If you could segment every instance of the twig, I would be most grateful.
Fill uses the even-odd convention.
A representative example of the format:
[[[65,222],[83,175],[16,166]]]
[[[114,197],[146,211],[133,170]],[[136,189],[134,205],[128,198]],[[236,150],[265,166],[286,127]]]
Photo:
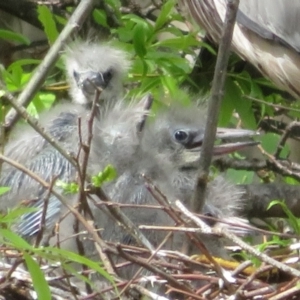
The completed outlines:
[[[261,103],[274,108],[283,109],[289,111],[300,112],[300,110],[295,108],[281,105],[277,104],[276,104],[269,102],[253,97],[252,97],[248,95],[242,95],[243,98],[251,100],[258,103]]]
[[[165,238],[161,243],[156,249],[154,253],[151,253],[150,257],[147,259],[147,263],[150,263],[153,258],[155,257],[158,252],[163,246],[170,237],[172,233],[170,231]],[[134,281],[141,272],[142,272],[143,268],[141,267],[133,276],[129,281],[125,287],[124,287],[120,293],[120,297],[123,293],[125,293],[128,288]]]
[[[285,130],[283,135],[282,135],[276,150],[274,154],[274,157],[276,160],[279,159],[280,154],[288,138],[289,138],[294,127],[300,127],[300,122],[294,121],[290,123]]]
[[[182,213],[198,225],[200,229],[201,227],[202,233],[210,235],[214,233],[212,228],[200,219],[198,218],[185,207],[184,206],[179,200],[176,200],[175,203]],[[205,249],[207,253],[204,252],[204,253],[212,264],[214,265],[215,269],[220,277],[221,277],[228,287],[230,283],[224,274],[223,270],[220,266],[206,249]]]
[[[128,254],[129,253],[124,252],[120,245],[117,245],[117,251],[118,249],[120,255],[125,259],[140,265],[144,267],[146,269],[154,273],[155,274],[157,274],[166,280],[171,284],[179,288],[189,292],[192,293],[192,291],[186,286],[183,283],[179,282],[171,276],[152,265],[147,262],[146,260],[138,258]]]
[[[228,0],[227,3],[226,15],[219,48],[212,86],[211,95],[208,106],[208,116],[205,129],[203,144],[201,148],[201,155],[199,165],[200,168],[198,172],[195,190],[192,199],[192,211],[197,212],[202,211],[205,199],[206,186],[208,179],[209,169],[212,158],[212,151],[215,139],[218,117],[224,92],[224,86],[228,61],[229,57],[232,37],[237,12],[238,8],[239,0]]]

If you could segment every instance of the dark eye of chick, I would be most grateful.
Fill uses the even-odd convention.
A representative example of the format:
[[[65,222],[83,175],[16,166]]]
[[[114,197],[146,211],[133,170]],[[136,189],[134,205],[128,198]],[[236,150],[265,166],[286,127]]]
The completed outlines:
[[[113,71],[111,70],[109,70],[101,75],[103,75],[103,78],[104,82],[109,83],[111,79],[113,76]]]
[[[174,135],[174,136],[176,140],[177,141],[181,143],[187,142],[189,137],[189,135],[186,131],[180,130],[179,130],[175,132]]]

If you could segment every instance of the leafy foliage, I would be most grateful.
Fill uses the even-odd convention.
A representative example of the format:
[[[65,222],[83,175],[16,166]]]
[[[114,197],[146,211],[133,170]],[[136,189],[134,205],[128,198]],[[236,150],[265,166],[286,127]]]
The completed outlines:
[[[127,51],[132,62],[130,73],[125,82],[129,97],[139,97],[146,93],[151,93],[155,99],[154,110],[172,101],[177,101],[187,105],[192,101],[206,101],[211,85],[217,52],[213,45],[208,44],[199,38],[199,29],[185,26],[188,20],[176,9],[176,0],[166,0],[161,8],[154,13],[146,16],[139,11],[130,10],[125,13],[120,9],[122,3],[117,0],[105,0],[105,7],[93,9],[92,21],[103,35],[107,35],[115,44]],[[244,127],[255,130],[261,123],[282,118],[294,119],[300,117],[300,104],[279,90],[235,55],[231,55],[219,122],[220,126]],[[48,247],[35,247],[8,229],[20,216],[35,210],[28,208],[18,208],[1,217],[0,235],[3,242],[21,252],[33,281],[34,287],[40,299],[51,299],[49,288],[37,260],[42,258],[51,261],[60,261],[66,270],[85,281],[91,283],[86,277],[78,274],[70,265],[69,261],[87,266],[111,281],[111,277],[96,263],[82,256],[60,249]],[[36,93],[27,109],[33,115],[38,116],[42,111],[50,108],[58,101],[64,98],[66,90],[62,62],[60,59],[46,80],[42,88]],[[42,58],[17,57],[9,64],[1,68],[1,79],[8,90],[16,95],[23,90]],[[45,35],[50,47],[59,36],[60,26],[66,24],[67,19],[60,15],[54,15],[47,6],[42,5],[38,6],[38,17],[43,26]],[[275,128],[261,138],[262,147],[269,153],[273,154],[280,141],[282,130]],[[227,174],[234,183],[251,183],[257,174],[253,171],[228,170]],[[117,175],[113,166],[109,165],[92,179],[93,186],[100,187],[105,182],[112,181]],[[13,31],[0,29],[0,38],[21,45],[29,45],[30,41],[27,37]],[[278,200],[271,205],[281,205],[288,216],[289,226],[299,235],[299,220]],[[291,241],[274,236],[258,247],[262,251],[269,245],[285,246]],[[57,181],[57,185],[67,193],[76,194],[79,189],[78,184]],[[286,144],[281,151],[280,158],[287,159],[290,153],[290,146]],[[8,191],[8,187],[0,187],[0,195]],[[286,177],[285,182],[295,184],[296,180]],[[272,180],[278,178],[277,174],[273,174]],[[5,92],[0,89],[0,98]],[[10,108],[6,103],[5,112]],[[259,261],[254,260],[255,264],[260,265]],[[70,7],[67,12],[73,12]],[[278,116],[283,111],[282,115]]]

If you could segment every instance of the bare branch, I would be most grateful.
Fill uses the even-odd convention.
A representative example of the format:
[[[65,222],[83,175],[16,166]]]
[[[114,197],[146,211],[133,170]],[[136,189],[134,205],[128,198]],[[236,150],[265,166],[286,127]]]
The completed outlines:
[[[201,148],[200,167],[197,177],[196,185],[191,204],[192,211],[197,212],[202,210],[204,203],[204,199],[209,170],[212,158],[212,151],[215,140],[218,117],[224,92],[223,92],[226,75],[227,66],[230,52],[231,41],[237,12],[238,8],[239,0],[229,0],[227,3],[226,15],[220,44],[217,59],[213,82],[208,109],[208,116],[205,129],[203,144]]]

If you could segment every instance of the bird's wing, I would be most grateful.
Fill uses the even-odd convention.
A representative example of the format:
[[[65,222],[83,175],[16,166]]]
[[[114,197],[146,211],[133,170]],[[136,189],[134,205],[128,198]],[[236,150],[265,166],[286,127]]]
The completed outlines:
[[[23,236],[34,236],[39,230],[46,197],[49,197],[45,222],[46,227],[51,229],[57,220],[57,217],[61,210],[61,202],[51,194],[50,196],[48,190],[36,183],[35,180],[24,174],[18,171],[18,176],[20,180],[17,187],[12,186],[12,190],[14,191],[18,190],[18,195],[12,194],[11,197],[17,196],[20,200],[21,195],[28,195],[28,189],[32,199],[36,199],[28,206],[37,210],[23,215],[17,225],[17,232]],[[54,149],[49,147],[49,149],[44,150],[39,156],[30,163],[29,169],[49,183],[54,176],[57,176],[61,180],[67,183],[71,181],[74,176],[75,171],[72,165]],[[16,185],[18,183],[14,181]]]
[[[27,207],[37,208],[37,211],[28,213],[22,216],[21,219],[16,226],[16,231],[24,236],[33,236],[39,230],[44,203],[45,199],[48,195],[48,191],[32,178],[19,170],[12,168],[6,168],[2,174],[1,183],[2,186],[8,186],[12,189],[2,196],[0,204],[1,209],[4,209],[16,206],[22,201],[26,201],[30,203]],[[49,145],[34,158],[30,158],[29,162],[25,164],[25,167],[49,183],[54,176],[65,182],[70,182],[74,176],[75,171],[71,164],[53,148]],[[45,221],[46,227],[51,227],[55,224],[57,214],[60,212],[61,206],[60,201],[51,195],[50,197]]]
[[[300,2],[297,0],[245,0],[241,0],[239,6],[239,11],[237,17],[237,22],[250,30],[255,32],[261,36],[261,37],[279,42],[284,45],[288,46],[300,53]]]

